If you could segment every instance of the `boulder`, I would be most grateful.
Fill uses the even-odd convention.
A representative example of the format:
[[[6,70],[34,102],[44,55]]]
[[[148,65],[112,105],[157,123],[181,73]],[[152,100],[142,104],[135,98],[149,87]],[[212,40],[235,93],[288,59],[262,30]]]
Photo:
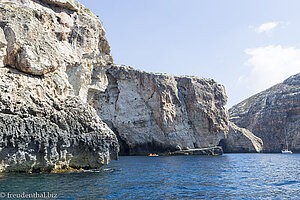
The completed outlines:
[[[75,94],[79,96],[83,101],[86,101],[88,89],[92,83],[92,79],[99,79],[96,74],[92,75],[92,71],[105,65],[112,62],[112,57],[110,54],[110,47],[105,37],[105,31],[99,19],[86,8],[74,0],[45,0],[41,1],[35,0],[3,0],[0,4],[0,39],[7,43],[6,48],[6,54],[5,58],[1,60],[1,42],[0,45],[0,61],[3,60],[3,64],[32,75],[44,75],[48,73],[53,72],[60,68],[67,73],[69,81],[73,87]],[[4,33],[5,40],[2,39]]]

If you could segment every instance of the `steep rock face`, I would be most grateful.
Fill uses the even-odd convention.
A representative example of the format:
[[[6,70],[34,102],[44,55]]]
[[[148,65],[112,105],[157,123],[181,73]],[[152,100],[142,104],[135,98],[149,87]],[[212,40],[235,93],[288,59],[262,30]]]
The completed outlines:
[[[50,73],[42,77],[37,77],[19,72],[13,69],[1,68],[0,95],[0,158],[1,160],[0,171],[22,171],[26,172],[35,171],[48,171],[55,168],[73,167],[74,168],[96,168],[108,163],[112,159],[117,159],[118,145],[116,137],[106,124],[101,121],[93,108],[83,103],[79,98],[74,96],[66,78],[61,77],[59,73]]]
[[[6,51],[7,55],[4,59],[4,65],[8,65],[30,74],[37,75],[43,75],[54,71],[59,68],[63,68],[68,75],[69,81],[72,84],[75,94],[80,96],[83,101],[86,101],[87,93],[93,79],[100,79],[96,73],[92,73],[94,69],[98,68],[112,62],[109,45],[105,37],[105,31],[99,19],[87,9],[74,0],[1,0],[0,9],[1,14],[0,19],[0,39],[4,34],[7,45]],[[4,46],[0,44],[0,60],[1,58],[1,47]]]
[[[257,153],[262,151],[263,149],[263,141],[258,137],[248,130],[243,128],[240,128],[233,123],[229,121],[229,132],[226,138],[226,139],[221,140],[220,144],[223,148],[224,153]]]
[[[89,90],[89,104],[95,108],[98,114],[112,129],[118,135],[121,147],[121,154],[145,154],[155,152],[161,152],[174,151],[178,146],[183,149],[186,148],[192,148],[211,147],[216,146],[228,131],[228,114],[224,106],[227,100],[223,86],[210,79],[202,79],[194,77],[178,76],[172,76],[142,72],[126,66],[112,65],[103,70],[107,78],[108,84],[106,90],[102,92]]]
[[[105,32],[99,20],[79,3],[72,0],[1,0],[0,5],[0,132],[0,171],[5,172],[15,171],[26,172],[37,172],[69,167],[78,168],[97,168],[107,163],[112,159],[117,159],[119,147],[116,136],[106,124],[102,122],[94,109],[85,103],[88,90],[92,81],[92,73],[102,66],[112,61],[109,50],[109,46],[104,36]],[[95,79],[99,78],[95,72],[93,76]]]
[[[278,152],[285,147],[286,139],[291,149],[296,152],[300,152],[300,73],[289,78],[282,83],[276,85],[264,91],[253,96],[234,106],[229,110],[230,114],[230,120],[240,127],[248,129],[255,135],[259,137],[263,140],[264,146],[263,152]]]

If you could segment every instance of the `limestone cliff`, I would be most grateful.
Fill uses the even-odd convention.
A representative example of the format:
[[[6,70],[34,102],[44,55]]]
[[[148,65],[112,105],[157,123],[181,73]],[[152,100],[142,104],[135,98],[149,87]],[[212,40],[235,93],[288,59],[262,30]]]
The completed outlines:
[[[49,171],[55,168],[97,168],[113,159],[117,159],[118,149],[118,143],[115,135],[106,124],[102,122],[94,109],[85,103],[88,90],[92,85],[93,79],[99,79],[96,72],[98,68],[112,62],[109,46],[104,36],[105,32],[98,18],[76,1],[72,0],[1,0],[0,5],[0,115],[0,171],[13,171],[30,172]]]
[[[226,138],[221,140],[220,142],[220,146],[222,146],[225,153],[257,153],[262,151],[263,147],[263,141],[258,137],[248,130],[244,128],[240,128],[233,123],[229,121],[229,133],[228,133]]]
[[[73,87],[74,93],[80,97],[85,102],[87,93],[93,79],[99,79],[95,69],[112,62],[112,58],[110,54],[110,47],[105,37],[105,31],[99,19],[86,8],[74,0],[1,0],[0,14],[0,38],[2,42],[0,42],[0,63],[4,61],[4,65],[8,65],[21,71],[34,75],[43,75],[59,69],[67,73],[69,81]],[[8,55],[3,57],[3,51]],[[91,71],[95,71],[93,75]]]
[[[105,31],[99,19],[86,8],[74,0],[1,0],[0,5],[0,127],[0,171],[49,171],[55,168],[73,167],[78,168],[95,168],[108,163],[110,159],[116,159],[119,149],[117,136],[121,147],[121,154],[142,154],[168,152],[182,149],[215,147],[228,134],[228,113],[225,107],[227,99],[224,87],[211,79],[183,76],[174,76],[142,72],[126,66],[115,65],[110,54],[110,47],[105,37]]]
[[[253,134],[261,138],[264,144],[263,151],[266,152],[280,152],[281,149],[285,147],[287,141],[292,151],[296,152],[300,152],[300,73],[289,78],[282,83],[276,85],[247,99],[240,103],[234,106],[229,110],[230,114],[230,120],[240,127],[250,130]]]
[[[156,74],[139,71],[127,66],[110,65],[102,69],[103,75],[106,79],[107,85],[104,91],[89,90],[89,104],[95,108],[98,114],[112,129],[118,136],[121,147],[121,154],[144,154],[156,152],[164,152],[173,151],[177,148],[191,148],[212,147],[218,145],[219,141],[224,138],[228,130],[228,114],[225,106],[227,99],[225,92],[224,87],[211,79],[183,76],[173,76],[162,74]]]

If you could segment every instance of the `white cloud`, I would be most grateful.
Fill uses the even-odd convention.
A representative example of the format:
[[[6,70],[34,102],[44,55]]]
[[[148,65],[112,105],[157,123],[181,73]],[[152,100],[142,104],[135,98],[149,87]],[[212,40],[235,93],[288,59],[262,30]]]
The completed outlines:
[[[259,33],[265,32],[269,32],[274,29],[279,25],[279,22],[270,22],[262,24],[254,30]]]
[[[249,69],[250,67],[250,72],[246,75],[240,76],[238,82],[238,87],[245,88],[249,90],[254,93],[261,91],[281,82],[285,79],[292,75],[300,72],[300,49],[293,47],[282,47],[281,45],[275,46],[272,45],[270,46],[248,49],[245,50],[245,53],[251,57],[245,62],[245,66]]]

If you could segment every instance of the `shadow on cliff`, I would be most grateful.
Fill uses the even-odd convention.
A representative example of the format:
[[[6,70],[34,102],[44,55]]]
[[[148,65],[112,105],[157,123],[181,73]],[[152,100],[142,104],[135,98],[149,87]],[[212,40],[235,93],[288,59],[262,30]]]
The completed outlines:
[[[108,121],[104,121],[116,135],[120,146],[119,156],[144,155],[148,155],[149,153],[162,154],[176,151],[176,148],[172,146],[157,142],[153,140],[150,142],[140,143],[136,145],[132,146],[129,144],[128,144],[126,140],[121,137],[118,131],[113,125],[112,123]]]
[[[36,75],[29,73],[23,72],[23,71],[19,69],[6,64],[3,68],[4,68],[8,69],[7,73],[15,74],[19,74],[23,76],[42,79],[46,78],[43,76],[45,75]]]

